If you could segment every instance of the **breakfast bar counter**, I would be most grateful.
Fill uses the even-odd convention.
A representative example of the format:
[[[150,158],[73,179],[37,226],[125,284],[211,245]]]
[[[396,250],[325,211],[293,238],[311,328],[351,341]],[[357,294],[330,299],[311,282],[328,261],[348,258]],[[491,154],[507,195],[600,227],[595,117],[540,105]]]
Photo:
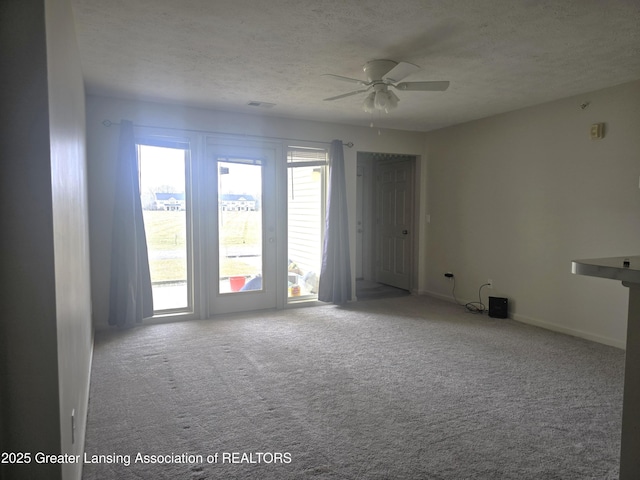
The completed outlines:
[[[624,286],[629,288],[628,316],[626,348],[621,445],[620,466],[620,480],[630,480],[640,478],[640,256],[631,256],[578,260],[572,261],[572,273],[621,281]]]

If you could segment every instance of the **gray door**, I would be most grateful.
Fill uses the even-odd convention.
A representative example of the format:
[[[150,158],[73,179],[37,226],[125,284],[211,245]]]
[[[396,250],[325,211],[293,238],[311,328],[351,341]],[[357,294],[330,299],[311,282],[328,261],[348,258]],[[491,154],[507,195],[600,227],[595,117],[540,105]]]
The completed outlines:
[[[413,226],[414,214],[414,180],[413,176],[414,164],[412,160],[378,162],[377,168],[377,223],[376,260],[376,278],[378,282],[404,289],[410,290],[413,268],[413,246],[414,230]]]

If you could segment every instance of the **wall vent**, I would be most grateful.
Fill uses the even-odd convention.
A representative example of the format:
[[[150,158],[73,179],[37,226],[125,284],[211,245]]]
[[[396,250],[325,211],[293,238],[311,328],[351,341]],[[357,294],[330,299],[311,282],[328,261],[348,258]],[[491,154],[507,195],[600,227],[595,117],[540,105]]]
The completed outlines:
[[[257,101],[249,101],[247,104],[248,106],[266,108],[271,108],[275,106],[275,105],[276,104],[272,103]]]

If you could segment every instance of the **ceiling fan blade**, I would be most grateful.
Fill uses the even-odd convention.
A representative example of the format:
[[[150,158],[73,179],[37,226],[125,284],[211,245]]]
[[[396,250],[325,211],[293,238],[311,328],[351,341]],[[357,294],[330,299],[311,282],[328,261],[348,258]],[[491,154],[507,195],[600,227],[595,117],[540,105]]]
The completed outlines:
[[[368,85],[368,83],[362,80],[331,74],[323,74],[320,76],[325,76],[333,78],[338,80],[352,83],[356,83],[362,85]]]
[[[328,98],[325,98],[324,101],[331,101],[343,98],[361,93],[367,92],[370,89],[369,88],[365,89],[354,91],[344,94]]]
[[[388,72],[384,75],[382,79],[389,82],[396,83],[411,74],[417,72],[421,68],[418,66],[410,63],[404,62],[400,62]]]
[[[423,82],[404,82],[393,85],[396,89],[400,90],[415,91],[445,91],[449,87],[450,81],[425,81]]]

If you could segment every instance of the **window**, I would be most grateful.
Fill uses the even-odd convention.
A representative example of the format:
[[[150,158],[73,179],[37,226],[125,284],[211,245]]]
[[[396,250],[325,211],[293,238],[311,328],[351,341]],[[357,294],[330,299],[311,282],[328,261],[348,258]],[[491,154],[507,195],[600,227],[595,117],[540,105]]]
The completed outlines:
[[[287,199],[288,243],[288,302],[316,300],[322,257],[322,248],[324,229],[326,190],[325,172],[328,161],[327,151],[323,149],[300,147],[290,147],[287,156],[287,173],[288,195]]]
[[[190,297],[190,278],[188,212],[189,208],[186,176],[189,154],[188,144],[151,139],[138,143],[138,154],[141,198],[147,243],[155,313],[190,310],[191,306]]]
[[[268,308],[280,308],[287,304],[317,300],[324,232],[328,153],[326,149],[292,146],[283,151],[281,142],[254,144],[207,137],[203,146],[196,136],[185,136],[178,140],[150,131],[138,136],[139,180],[149,258],[155,316],[191,316],[204,318],[223,313]]]

